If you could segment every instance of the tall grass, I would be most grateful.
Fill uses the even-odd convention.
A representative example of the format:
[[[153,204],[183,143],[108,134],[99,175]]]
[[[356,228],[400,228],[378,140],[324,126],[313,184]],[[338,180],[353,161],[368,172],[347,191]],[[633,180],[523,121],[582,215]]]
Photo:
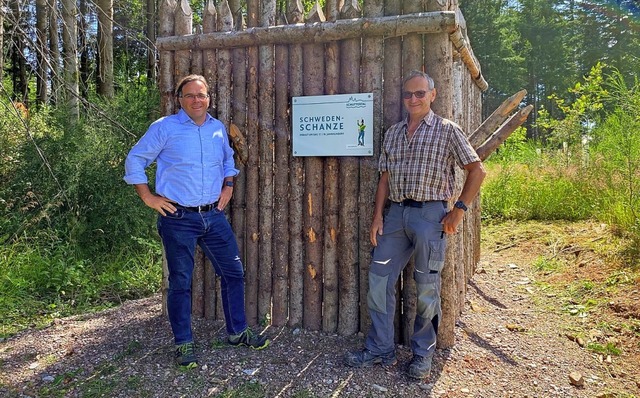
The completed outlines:
[[[588,179],[584,172],[549,164],[526,164],[519,163],[503,164],[495,162],[487,162],[488,176],[482,190],[482,201],[483,217],[494,219],[535,220],[567,220],[571,221],[589,219],[597,213],[601,201],[592,185],[585,183]]]
[[[576,93],[589,87],[588,93],[598,92],[598,96],[591,96],[591,101],[602,101],[586,108],[584,104],[590,101],[577,101],[570,105],[560,106],[565,112],[565,119],[546,123],[560,131],[559,124],[572,129],[583,135],[565,144],[562,150],[536,142],[527,141],[523,129],[516,131],[507,141],[501,151],[491,157],[487,163],[489,175],[482,191],[483,216],[496,219],[579,220],[593,218],[610,224],[622,234],[628,234],[640,247],[640,181],[640,83],[637,78],[632,82],[627,82],[620,73],[614,70],[606,79],[601,78],[602,68],[595,68],[588,79],[589,84],[584,86],[577,84]],[[557,134],[556,130],[551,130],[550,135]]]

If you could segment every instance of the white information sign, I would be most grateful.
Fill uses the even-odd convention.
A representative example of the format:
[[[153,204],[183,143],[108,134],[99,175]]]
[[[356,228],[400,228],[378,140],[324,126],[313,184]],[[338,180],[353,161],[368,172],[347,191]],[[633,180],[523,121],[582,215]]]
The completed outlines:
[[[292,122],[293,156],[373,156],[373,93],[359,93],[357,94],[348,94],[292,97]]]

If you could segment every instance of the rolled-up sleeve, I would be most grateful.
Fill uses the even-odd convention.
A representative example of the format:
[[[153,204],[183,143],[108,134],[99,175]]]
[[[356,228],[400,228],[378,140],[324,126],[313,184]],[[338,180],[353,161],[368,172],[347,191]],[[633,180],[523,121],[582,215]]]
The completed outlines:
[[[134,146],[130,151],[125,161],[125,170],[124,181],[129,184],[145,184],[149,182],[145,170],[157,157],[162,147],[160,138],[161,134],[160,127],[160,123],[156,122],[150,126],[148,130],[138,142]]]
[[[233,149],[231,148],[228,136],[225,130],[225,134],[223,134],[224,140],[223,150],[224,156],[223,162],[224,170],[224,178],[228,177],[237,176],[240,170],[235,168],[234,153]]]

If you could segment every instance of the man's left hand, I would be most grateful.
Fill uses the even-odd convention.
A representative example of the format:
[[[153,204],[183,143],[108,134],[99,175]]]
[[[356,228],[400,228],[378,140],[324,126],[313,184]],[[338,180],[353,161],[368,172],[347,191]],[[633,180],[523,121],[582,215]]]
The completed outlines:
[[[219,196],[218,203],[218,210],[223,211],[231,199],[233,191],[233,187],[225,186],[224,186],[221,191],[220,198]]]
[[[464,216],[464,210],[455,208],[447,213],[441,221],[443,225],[443,229],[444,233],[449,234],[453,234],[457,233],[457,228]]]

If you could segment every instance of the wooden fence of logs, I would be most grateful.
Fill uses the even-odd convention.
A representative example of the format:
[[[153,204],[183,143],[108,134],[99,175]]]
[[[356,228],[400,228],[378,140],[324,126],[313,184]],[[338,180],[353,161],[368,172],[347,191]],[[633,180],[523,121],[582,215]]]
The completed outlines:
[[[173,90],[176,81],[190,73],[204,74],[211,87],[211,113],[227,126],[237,156],[235,165],[240,169],[229,214],[246,268],[246,308],[249,324],[268,323],[348,335],[367,330],[370,322],[367,309],[368,269],[370,254],[369,229],[378,177],[377,163],[383,131],[402,118],[401,79],[411,69],[425,70],[434,78],[438,92],[433,111],[458,123],[471,135],[474,145],[485,159],[526,117],[528,107],[517,113],[506,123],[502,124],[522,98],[520,93],[506,101],[481,127],[481,91],[487,88],[468,41],[464,20],[454,0],[364,0],[362,10],[356,0],[327,0],[324,10],[317,4],[305,16],[299,0],[288,0],[287,10],[276,12],[276,0],[247,0],[243,11],[238,0],[206,3],[199,26],[194,26],[193,13],[187,0],[163,0],[160,7],[160,26],[157,46],[160,53],[159,77],[164,115],[177,111]],[[374,96],[374,157],[293,157],[291,146],[291,98],[295,96],[351,93],[372,92]],[[463,232],[450,238],[443,278],[443,318],[440,325],[439,347],[453,346],[454,324],[464,305],[466,286],[479,260],[480,204],[476,201],[464,219]],[[214,319],[224,319],[219,297],[220,283],[201,251],[197,250],[192,291],[193,315]],[[413,265],[407,265],[398,287],[397,340],[406,342],[412,333],[416,307]]]

